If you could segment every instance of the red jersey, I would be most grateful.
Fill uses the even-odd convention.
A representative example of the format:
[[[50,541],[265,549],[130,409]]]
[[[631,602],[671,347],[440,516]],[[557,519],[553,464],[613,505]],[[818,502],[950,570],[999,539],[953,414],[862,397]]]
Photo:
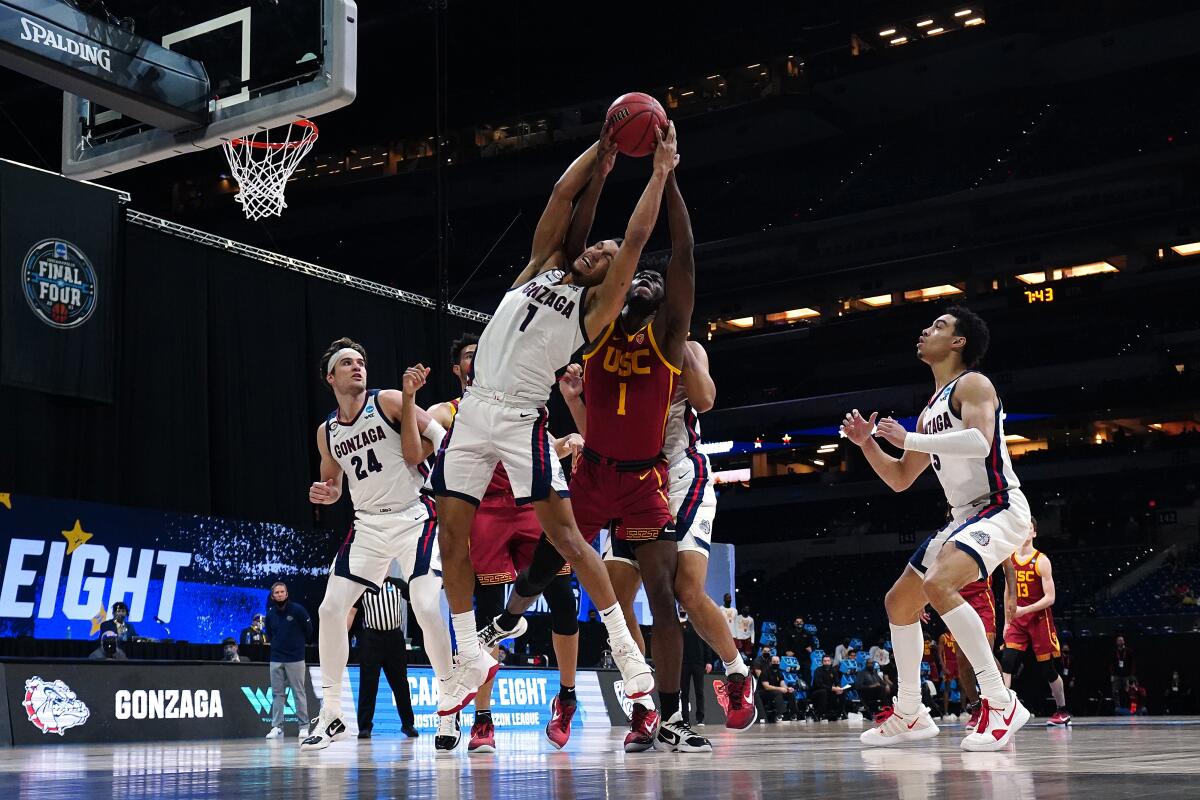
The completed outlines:
[[[663,450],[666,424],[676,381],[682,370],[669,363],[656,340],[652,322],[634,334],[625,334],[613,321],[592,349],[583,356],[586,412],[587,448],[602,456],[619,461],[646,461],[659,457]]]
[[[481,500],[481,504],[515,506],[515,501],[509,480],[502,464],[498,462],[490,482]],[[452,419],[456,416],[462,397],[448,401],[451,407]]]
[[[973,597],[991,593],[992,589],[990,579],[981,579],[964,585],[960,590],[960,595],[965,599],[969,599]]]
[[[1016,574],[1016,602],[1019,607],[1031,605],[1044,597],[1041,576],[1038,567],[1039,552],[1035,550],[1027,560],[1021,561],[1016,554],[1010,557]]]

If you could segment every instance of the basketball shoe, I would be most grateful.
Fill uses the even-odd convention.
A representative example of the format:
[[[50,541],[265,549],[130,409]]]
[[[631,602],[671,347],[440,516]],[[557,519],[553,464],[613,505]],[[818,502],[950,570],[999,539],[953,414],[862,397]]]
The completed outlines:
[[[1071,724],[1072,718],[1071,714],[1065,709],[1058,709],[1046,722],[1047,726],[1065,727]]]
[[[272,727],[268,733],[265,738],[268,739],[274,739],[283,737],[284,733],[281,727]]]
[[[612,656],[623,678],[625,695],[632,700],[650,694],[654,689],[654,679],[652,671],[632,637],[626,634],[625,640],[616,642],[609,640]]]
[[[322,706],[318,717],[313,720],[310,729],[310,735],[301,742],[300,749],[305,751],[326,749],[332,742],[342,740],[350,734],[339,713],[335,712],[328,706]]]
[[[494,725],[490,714],[477,713],[475,720],[470,732],[470,738],[468,746],[468,753],[496,753]]]
[[[570,737],[572,720],[578,705],[574,703],[565,704],[561,703],[561,696],[557,695],[553,698],[551,706],[552,716],[545,729],[546,736],[554,747],[561,750],[567,743]]]
[[[939,731],[930,714],[929,708],[923,705],[917,713],[911,716],[904,716],[898,713],[893,706],[885,707],[875,718],[876,726],[862,733],[860,739],[863,745],[880,747],[893,746],[901,743],[924,740],[936,736]]]
[[[635,704],[631,716],[630,730],[624,741],[624,749],[626,753],[643,752],[652,748],[654,743],[661,720],[659,713],[654,709]]]
[[[977,728],[981,711],[981,702],[977,702],[968,708],[969,714],[969,718],[964,727],[970,732],[972,732]]]
[[[480,686],[495,676],[499,668],[498,662],[482,646],[473,659],[465,659],[460,655],[454,657],[454,665],[449,676],[439,685],[439,701],[438,714],[444,716],[456,714],[474,699]]]
[[[655,748],[667,752],[704,753],[712,753],[711,743],[705,738],[695,733],[683,719],[680,711],[676,711],[669,719],[660,725],[655,742]]]
[[[753,676],[733,673],[726,676],[724,681],[714,684],[714,690],[718,703],[726,713],[726,727],[735,730],[744,730],[752,726],[757,720],[757,710],[754,698],[756,683]]]
[[[461,741],[461,716],[458,712],[439,716],[435,736],[435,750],[443,752],[453,751]]]
[[[527,631],[528,623],[524,617],[519,617],[515,626],[509,631],[499,625],[500,616],[497,616],[487,625],[478,632],[478,638],[482,649],[490,652],[498,646],[501,641],[512,638],[519,638]]]
[[[1003,707],[992,705],[987,698],[983,698],[979,722],[975,730],[967,735],[961,742],[961,749],[974,752],[995,751],[1004,748],[1011,740],[1013,735],[1029,721],[1031,715],[1014,693],[1010,691],[1010,701]]]

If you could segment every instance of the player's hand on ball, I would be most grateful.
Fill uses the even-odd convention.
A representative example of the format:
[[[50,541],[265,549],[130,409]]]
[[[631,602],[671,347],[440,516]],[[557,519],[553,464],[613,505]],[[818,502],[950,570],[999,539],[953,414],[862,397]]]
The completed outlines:
[[[315,482],[310,486],[309,493],[309,499],[311,503],[327,505],[335,503],[340,496],[340,483],[335,479],[332,478],[324,482]]]
[[[403,393],[407,395],[414,395],[425,383],[430,372],[430,368],[426,368],[421,364],[417,364],[406,369],[402,381]]]
[[[654,151],[654,166],[655,170],[671,171],[678,165],[680,159],[677,150],[677,141],[675,123],[670,121],[666,134],[659,129],[655,128],[656,147]]]
[[[878,422],[877,427],[876,435],[882,438],[896,446],[903,449],[906,438],[908,433],[901,424],[890,417],[886,417]]]
[[[619,152],[611,129],[607,128],[599,141],[596,164],[594,170],[596,175],[601,178],[605,178],[614,168],[616,159]]]
[[[840,429],[842,434],[857,446],[863,446],[872,435],[879,412],[873,412],[869,419],[864,419],[856,408],[846,414]]]
[[[573,399],[578,397],[582,394],[583,386],[582,375],[583,377],[583,368],[578,364],[572,363],[567,368],[560,380],[560,391],[565,399]]]

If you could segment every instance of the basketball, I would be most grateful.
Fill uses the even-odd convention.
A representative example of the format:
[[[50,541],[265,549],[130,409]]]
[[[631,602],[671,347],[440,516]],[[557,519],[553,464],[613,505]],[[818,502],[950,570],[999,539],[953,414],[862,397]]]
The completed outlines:
[[[642,157],[652,154],[655,144],[654,127],[665,128],[668,122],[666,114],[662,106],[655,98],[641,92],[632,92],[621,96],[614,101],[607,112],[605,126],[613,132],[614,140],[620,153],[627,156]]]

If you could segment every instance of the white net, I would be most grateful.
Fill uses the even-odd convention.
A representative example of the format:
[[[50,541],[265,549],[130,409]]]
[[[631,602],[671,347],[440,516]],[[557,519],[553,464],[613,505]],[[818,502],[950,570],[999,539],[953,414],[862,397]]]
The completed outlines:
[[[234,199],[241,204],[248,219],[255,220],[271,215],[278,216],[286,206],[285,192],[288,181],[301,160],[309,153],[318,137],[317,125],[307,120],[301,120],[289,124],[282,134],[271,141],[271,131],[263,131],[225,142],[223,146],[234,178],[239,184],[239,190]]]

